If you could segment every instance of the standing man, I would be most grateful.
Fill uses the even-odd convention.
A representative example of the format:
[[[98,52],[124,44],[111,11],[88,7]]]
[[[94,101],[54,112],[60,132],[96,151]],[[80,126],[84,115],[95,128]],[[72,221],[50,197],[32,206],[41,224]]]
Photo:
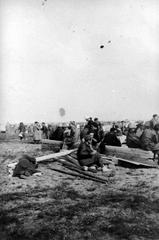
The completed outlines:
[[[154,129],[148,128],[148,125],[147,127],[143,132],[142,136],[141,137],[141,147],[143,150],[152,151],[154,154],[155,155],[157,154],[158,156],[158,165],[159,163],[159,123],[154,126]],[[154,157],[155,160],[155,156]]]
[[[36,121],[34,124],[33,129],[33,137],[34,143],[38,143],[36,144],[40,143],[41,139],[41,127],[39,123],[39,122]]]
[[[159,118],[158,114],[153,114],[152,119],[150,121],[150,128],[153,129],[154,129],[155,126],[158,122],[159,124]]]
[[[48,129],[45,123],[46,122],[42,122],[42,129],[41,127],[42,135],[43,140],[44,139],[48,139]]]
[[[25,133],[26,129],[24,123],[22,122],[21,121],[18,128],[19,132],[19,137],[21,141],[24,139],[25,139]]]

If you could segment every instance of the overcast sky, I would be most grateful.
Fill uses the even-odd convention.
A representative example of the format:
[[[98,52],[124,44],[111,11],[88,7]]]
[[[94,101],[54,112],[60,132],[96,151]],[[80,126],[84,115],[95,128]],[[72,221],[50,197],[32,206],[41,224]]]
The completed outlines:
[[[100,120],[150,119],[153,113],[159,113],[159,0],[49,0],[45,1],[39,0],[0,0],[0,76],[1,112],[0,117],[1,122],[16,122],[51,121],[84,120],[85,116],[99,117]],[[59,108],[64,108],[66,113],[62,118],[59,113]]]

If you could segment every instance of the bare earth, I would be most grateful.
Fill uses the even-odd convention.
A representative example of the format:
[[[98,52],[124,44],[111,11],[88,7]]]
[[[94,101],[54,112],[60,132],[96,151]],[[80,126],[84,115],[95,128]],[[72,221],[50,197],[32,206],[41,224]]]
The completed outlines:
[[[110,178],[107,185],[86,180],[53,171],[47,168],[47,164],[40,164],[38,169],[42,172],[42,176],[32,176],[24,180],[16,178],[9,177],[7,168],[7,164],[15,161],[23,152],[33,156],[43,156],[52,152],[41,152],[41,145],[25,144],[17,142],[2,143],[0,144],[0,206],[0,239],[9,240],[24,240],[29,239],[42,240],[46,239],[61,240],[82,240],[86,239],[107,240],[138,240],[155,240],[159,239],[159,169],[132,169],[117,167],[115,176]],[[55,168],[65,169],[57,162],[51,164]]]

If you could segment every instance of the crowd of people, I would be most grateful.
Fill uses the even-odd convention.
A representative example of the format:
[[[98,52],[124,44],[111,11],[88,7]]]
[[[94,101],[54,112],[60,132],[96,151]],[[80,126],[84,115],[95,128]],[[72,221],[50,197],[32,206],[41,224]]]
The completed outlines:
[[[101,156],[106,150],[106,145],[115,146],[121,147],[124,144],[131,148],[139,148],[148,151],[152,151],[154,154],[154,160],[157,153],[158,159],[158,165],[159,163],[159,116],[155,113],[150,121],[133,123],[129,122],[128,124],[124,121],[116,123],[114,121],[110,129],[110,130],[105,132],[101,122],[96,118],[92,119],[92,117],[86,119],[85,124],[81,125],[77,124],[73,121],[67,124],[60,125],[53,129],[52,127],[44,123],[40,124],[36,121],[32,127],[33,135],[33,139],[35,143],[39,143],[42,138],[50,138],[56,140],[63,141],[63,145],[68,149],[75,148],[75,145],[78,141],[77,158],[79,163],[83,168],[85,170],[94,166],[96,167],[91,170],[97,171],[97,169],[103,170],[104,166]],[[26,165],[30,172],[26,174],[31,174],[37,172],[35,159],[23,156],[20,162],[17,166],[14,171],[14,176],[18,176],[19,172],[23,172],[23,166]],[[18,129],[19,131],[19,136],[21,140],[25,138],[26,126],[21,122]],[[125,136],[125,142],[121,142],[121,136]]]
[[[47,139],[60,141],[64,142],[64,145],[69,149],[73,148],[76,143],[80,141],[84,141],[85,137],[89,136],[91,139],[91,143],[94,149],[98,149],[103,154],[105,150],[105,145],[118,146],[122,146],[123,142],[121,142],[121,136],[125,136],[125,143],[128,147],[133,148],[140,148],[144,150],[156,152],[159,151],[159,116],[156,114],[154,114],[151,120],[146,122],[140,121],[136,123],[122,121],[117,123],[113,122],[111,127],[110,127],[109,131],[105,131],[101,122],[96,118],[93,119],[92,117],[86,118],[86,122],[80,125],[75,123],[75,121],[72,121],[67,124],[60,124],[56,126],[49,124],[48,125],[44,122],[40,123],[36,121],[33,125],[26,127],[23,122],[20,123],[18,129],[19,133],[19,137],[22,141],[26,136],[26,132],[32,134],[32,138],[35,143],[40,143],[42,139]]]
[[[41,139],[44,138],[48,138],[48,128],[44,122],[43,121],[41,125],[39,122],[35,121],[36,122],[32,125],[26,126],[28,125],[26,125],[22,122],[21,121],[18,128],[19,134],[20,141],[21,140],[25,139],[27,135],[31,134],[33,137],[34,142],[36,143],[40,143]]]
[[[154,114],[151,120],[144,123],[142,122],[138,124],[136,126],[132,124],[129,125],[129,127],[126,140],[126,144],[131,148],[141,148],[141,149],[154,152],[154,154],[159,154],[159,116],[156,114]]]
[[[83,134],[80,145],[78,148],[77,155],[80,165],[83,166],[89,167],[94,164],[98,167],[103,168],[103,163],[99,153],[106,153],[106,145],[122,147],[122,143],[120,137],[125,134],[125,140],[124,144],[131,148],[139,148],[148,151],[152,151],[154,154],[154,161],[157,153],[158,159],[158,165],[159,163],[159,116],[155,113],[150,121],[134,123],[130,123],[126,126],[124,121],[121,122],[120,125],[114,123],[108,132],[104,133],[100,130],[101,125],[97,119],[98,127],[99,128],[94,128],[94,124],[91,118],[88,122],[85,127],[83,131],[85,134],[85,128],[87,133],[84,136]]]
[[[47,124],[44,122],[40,123],[36,121],[35,120],[34,124],[30,124],[29,127],[22,122],[21,121],[18,127],[18,135],[21,141],[25,140],[28,136],[31,136],[33,142],[37,144],[40,143],[42,139],[48,139],[53,140],[62,141],[70,148],[72,147],[74,143],[78,141],[80,137],[80,126],[73,121],[70,121],[67,125],[66,123],[54,125],[52,124]]]

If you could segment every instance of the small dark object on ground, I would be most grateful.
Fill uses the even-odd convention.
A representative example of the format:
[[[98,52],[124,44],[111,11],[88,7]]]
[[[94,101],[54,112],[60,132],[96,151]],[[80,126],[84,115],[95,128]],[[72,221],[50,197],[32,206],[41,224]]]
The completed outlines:
[[[25,178],[26,177],[30,176],[35,173],[38,172],[36,169],[38,166],[36,162],[36,159],[35,158],[30,156],[26,154],[22,155],[19,159],[19,161],[15,167],[15,169],[13,171],[13,177]]]

